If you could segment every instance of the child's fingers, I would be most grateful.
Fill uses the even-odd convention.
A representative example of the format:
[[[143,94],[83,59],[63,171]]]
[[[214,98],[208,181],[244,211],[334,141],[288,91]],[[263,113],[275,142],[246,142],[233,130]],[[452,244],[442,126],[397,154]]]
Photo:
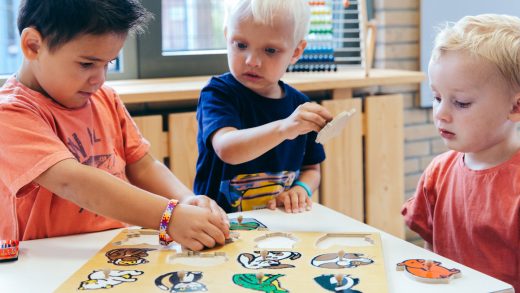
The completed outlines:
[[[214,247],[216,243],[215,239],[209,235],[205,233],[198,233],[195,240],[201,244],[205,247],[210,248]]]
[[[304,192],[296,192],[297,196],[298,196],[299,212],[301,212],[305,211],[307,204],[306,200],[308,199],[308,195],[307,195],[306,191]]]
[[[204,226],[203,231],[216,241],[216,242],[220,244],[225,244],[226,234],[229,235],[229,227],[227,226],[223,226],[220,218],[213,215],[209,218],[209,222],[208,224]]]
[[[311,197],[309,197],[307,196],[305,200],[306,202],[306,209],[307,211],[311,210],[313,202],[312,201]]]
[[[327,121],[322,117],[316,113],[311,111],[302,111],[297,116],[300,123],[306,123],[311,129],[309,130],[318,131],[327,124]]]
[[[283,202],[285,209],[285,210],[287,213],[291,213],[292,211],[291,204],[291,200],[290,196],[284,196],[283,198]]]
[[[221,218],[225,226],[226,224],[228,228],[230,225],[229,220],[226,213],[225,212],[216,202],[212,200],[209,205],[213,215],[215,215]]]
[[[299,208],[299,204],[300,200],[298,194],[298,192],[290,191],[289,193],[291,201],[292,211],[293,213],[297,213],[300,211]]]
[[[200,250],[204,249],[204,245],[195,239],[192,239],[183,244],[183,246],[189,249],[189,250],[196,251],[202,251]]]
[[[267,203],[267,208],[273,210],[276,208],[276,199],[274,198],[270,200]]]
[[[302,108],[309,112],[311,112],[316,115],[321,119],[319,120],[323,120],[325,124],[333,119],[333,115],[324,107],[316,103],[305,103]]]

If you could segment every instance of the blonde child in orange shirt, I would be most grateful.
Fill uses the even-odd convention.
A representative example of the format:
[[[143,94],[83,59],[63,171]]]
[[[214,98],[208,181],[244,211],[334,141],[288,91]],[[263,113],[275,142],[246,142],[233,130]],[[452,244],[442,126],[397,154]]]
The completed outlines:
[[[517,126],[520,119],[520,19],[512,16],[487,14],[465,17],[453,25],[447,26],[438,34],[429,66],[430,84],[434,99],[433,104],[434,123],[449,151],[436,157],[423,173],[414,196],[404,206],[402,210],[406,224],[426,241],[428,247],[437,253],[511,284],[520,292],[520,139],[517,133]]]

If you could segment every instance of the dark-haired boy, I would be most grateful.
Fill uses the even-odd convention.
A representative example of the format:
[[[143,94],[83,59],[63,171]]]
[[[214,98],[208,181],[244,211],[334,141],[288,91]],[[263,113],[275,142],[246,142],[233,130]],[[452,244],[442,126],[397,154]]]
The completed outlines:
[[[204,196],[196,196],[160,163],[149,154],[149,144],[142,136],[115,92],[104,85],[108,63],[116,58],[129,32],[141,32],[150,15],[137,0],[100,0],[50,1],[27,0],[21,2],[18,22],[24,59],[19,71],[7,81],[0,90],[0,190],[0,239],[14,239],[25,240],[97,231],[125,226],[122,222],[160,230],[161,241],[165,244],[173,239],[188,248],[198,250],[224,242],[229,232],[225,213],[211,200]]]

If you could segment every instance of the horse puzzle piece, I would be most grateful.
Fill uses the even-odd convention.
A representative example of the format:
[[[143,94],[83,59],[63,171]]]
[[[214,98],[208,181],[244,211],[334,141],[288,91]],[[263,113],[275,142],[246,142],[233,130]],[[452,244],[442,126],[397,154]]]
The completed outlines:
[[[324,144],[327,141],[336,136],[340,134],[343,129],[347,124],[348,119],[355,114],[356,110],[355,108],[348,111],[344,111],[339,114],[320,131],[317,136],[316,141],[318,143]]]
[[[441,262],[435,261],[430,261],[423,259],[409,259],[399,263],[398,263],[396,268],[399,272],[404,270],[409,277],[418,281],[429,283],[449,283],[451,279],[457,278],[461,277],[461,271],[455,268],[451,269],[441,266]]]

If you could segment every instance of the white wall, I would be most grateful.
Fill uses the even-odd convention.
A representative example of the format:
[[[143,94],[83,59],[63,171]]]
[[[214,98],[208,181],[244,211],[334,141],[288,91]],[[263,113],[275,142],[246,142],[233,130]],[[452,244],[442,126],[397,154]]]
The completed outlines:
[[[426,73],[434,38],[436,34],[436,27],[448,21],[456,21],[466,15],[473,15],[485,13],[509,14],[511,15],[520,16],[520,0],[428,0],[421,0],[421,69]],[[432,101],[431,92],[429,88],[427,79],[422,83],[421,90],[421,107],[428,107],[432,105]]]

